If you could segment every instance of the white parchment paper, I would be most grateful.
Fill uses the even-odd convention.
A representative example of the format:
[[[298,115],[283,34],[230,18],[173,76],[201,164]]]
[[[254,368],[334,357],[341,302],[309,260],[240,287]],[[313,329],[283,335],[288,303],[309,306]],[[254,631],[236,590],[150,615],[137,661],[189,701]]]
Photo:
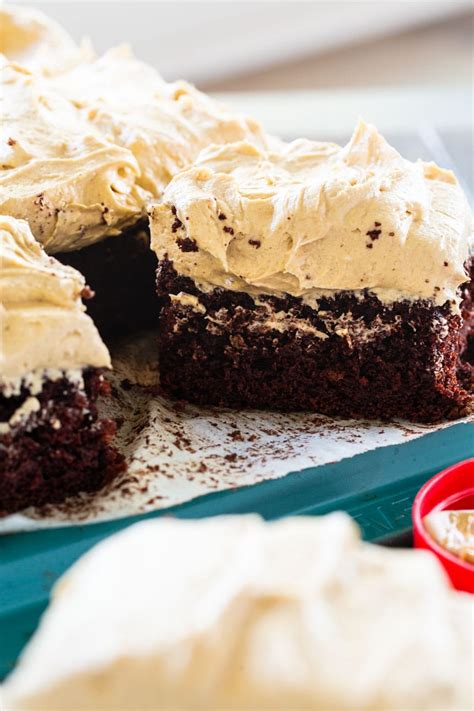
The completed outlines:
[[[310,413],[286,414],[199,408],[170,401],[158,394],[158,365],[155,333],[148,333],[120,346],[114,355],[113,396],[103,407],[103,414],[118,419],[117,447],[127,456],[128,470],[101,492],[74,497],[62,505],[33,509],[0,520],[0,533],[103,521],[147,512],[176,505],[207,493],[258,483],[267,479],[274,479],[305,468],[334,462],[380,447],[402,443],[458,422],[450,422],[435,426],[425,426],[402,423],[383,423],[335,419]]]

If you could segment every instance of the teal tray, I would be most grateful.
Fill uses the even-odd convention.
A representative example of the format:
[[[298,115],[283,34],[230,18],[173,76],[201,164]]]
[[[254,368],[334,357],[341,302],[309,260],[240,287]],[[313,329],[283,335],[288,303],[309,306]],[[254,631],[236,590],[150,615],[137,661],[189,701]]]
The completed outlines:
[[[317,515],[336,510],[345,510],[357,520],[366,540],[390,543],[411,530],[411,507],[414,496],[423,483],[439,470],[457,461],[474,456],[474,424],[460,424],[404,444],[380,449],[332,464],[293,473],[283,478],[240,489],[204,496],[182,505],[139,517],[133,517],[105,523],[18,534],[0,537],[0,678],[4,677],[14,665],[21,650],[37,626],[40,615],[46,606],[52,585],[74,561],[99,541],[139,520],[170,514],[182,518],[198,518],[222,514],[258,513],[268,520],[290,515]]]

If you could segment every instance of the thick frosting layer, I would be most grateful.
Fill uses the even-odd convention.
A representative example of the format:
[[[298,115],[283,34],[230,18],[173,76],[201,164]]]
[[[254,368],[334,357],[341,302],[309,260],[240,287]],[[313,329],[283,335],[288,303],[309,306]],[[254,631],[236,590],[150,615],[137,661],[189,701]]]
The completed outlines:
[[[1,328],[0,351],[0,386],[6,396],[18,393],[22,382],[26,382],[33,391],[40,391],[43,374],[60,377],[63,370],[78,371],[87,366],[100,367],[110,367],[110,357],[90,317],[86,313],[80,297],[86,285],[81,274],[74,269],[64,266],[46,254],[38,242],[34,238],[26,222],[5,216],[0,216],[0,322]]]
[[[5,709],[61,709],[237,709],[397,709],[457,709],[470,707],[472,696],[472,632],[467,621],[472,619],[473,603],[471,597],[452,591],[434,557],[423,551],[388,550],[360,542],[354,523],[343,513],[320,518],[295,518],[269,524],[254,516],[214,518],[200,521],[158,520],[141,523],[103,542],[71,569],[59,584],[38,631],[5,688]]]
[[[430,299],[439,304],[458,300],[457,289],[467,278],[463,265],[468,257],[473,222],[467,200],[453,174],[432,164],[405,161],[372,126],[360,122],[347,146],[342,148],[334,144],[298,140],[267,151],[245,142],[203,150],[193,166],[175,177],[165,192],[162,203],[151,209],[152,246],[160,259],[167,254],[180,274],[192,277],[204,290],[218,286],[251,293],[287,293],[313,301],[323,292],[369,289],[386,301],[409,299]]]
[[[36,238],[41,241],[49,253],[78,249],[120,231],[140,218],[150,200],[158,198],[173,176],[191,163],[204,146],[244,140],[264,146],[267,140],[259,125],[250,119],[235,115],[185,82],[166,83],[153,68],[134,58],[128,47],[123,46],[110,51],[98,59],[85,56],[47,80],[3,59],[1,63],[2,81],[0,90],[4,117],[0,137],[0,211],[29,221]]]
[[[80,113],[72,103],[51,90],[49,82],[4,59],[0,61],[1,82],[0,93],[3,119],[0,129],[0,213],[27,220],[35,236],[50,253],[82,247],[108,235],[115,234],[142,216],[143,194],[134,183],[140,171],[136,160],[129,151],[106,140]]]
[[[84,63],[56,78],[54,84],[57,90],[75,103],[106,138],[130,150],[136,158],[141,170],[137,183],[154,197],[159,197],[171,178],[184,168],[189,166],[202,148],[211,144],[221,144],[243,140],[265,145],[266,139],[258,123],[248,118],[230,113],[226,108],[183,81],[168,83],[150,66],[136,59],[128,46],[124,45],[111,50],[93,62]]]
[[[30,8],[2,4],[0,8],[0,53],[5,55],[8,59],[17,62],[28,69],[40,72],[47,76],[51,76],[64,71],[91,56],[92,52],[85,43],[79,48],[69,34],[56,22],[41,12]]]

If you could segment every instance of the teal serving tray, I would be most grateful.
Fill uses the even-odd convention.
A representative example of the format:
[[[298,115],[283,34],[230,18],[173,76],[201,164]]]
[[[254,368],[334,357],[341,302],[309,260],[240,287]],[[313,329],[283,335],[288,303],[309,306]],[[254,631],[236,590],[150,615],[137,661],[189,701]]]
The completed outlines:
[[[411,508],[414,496],[423,483],[442,468],[474,455],[474,423],[456,425],[447,429],[429,434],[405,444],[383,448],[334,463],[293,473],[282,478],[243,488],[205,496],[179,506],[144,515],[104,523],[9,535],[0,537],[0,680],[10,671],[23,647],[34,631],[47,604],[51,587],[70,565],[100,540],[140,520],[170,515],[182,518],[199,518],[222,514],[257,513],[269,520],[291,515],[317,515],[344,509],[356,519],[366,540],[382,543],[395,543],[411,531]]]

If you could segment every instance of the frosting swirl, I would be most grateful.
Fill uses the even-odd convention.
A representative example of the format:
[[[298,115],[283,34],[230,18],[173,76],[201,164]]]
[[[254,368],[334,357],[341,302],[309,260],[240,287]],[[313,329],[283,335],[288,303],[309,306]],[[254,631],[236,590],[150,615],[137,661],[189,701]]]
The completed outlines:
[[[90,317],[86,313],[80,297],[86,285],[82,275],[74,269],[64,266],[45,253],[41,246],[34,238],[26,222],[6,216],[0,216],[0,248],[1,258],[0,281],[0,386],[18,391],[21,380],[32,373],[40,373],[47,369],[81,369],[87,366],[110,368],[110,357]]]
[[[0,10],[0,52],[10,59],[31,70],[39,72],[47,76],[52,76],[68,69],[91,55],[91,51],[85,42],[79,48],[69,34],[56,22],[41,12],[30,8],[6,5],[1,5]]]
[[[96,241],[104,236],[116,233],[142,216],[143,194],[134,182],[140,171],[135,159],[129,151],[106,140],[80,113],[72,103],[51,90],[48,81],[35,76],[25,69],[4,59],[0,61],[2,114],[4,119],[0,128],[0,212],[28,221],[34,235],[50,253],[78,248]]]
[[[437,303],[458,300],[458,288],[466,279],[463,263],[468,259],[472,220],[467,200],[452,172],[421,162],[413,163],[402,158],[373,127],[361,121],[347,146],[298,140],[269,151],[244,142],[203,150],[193,166],[175,177],[166,190],[162,202],[151,209],[152,247],[161,259],[166,253],[179,273],[191,277],[205,290],[216,286],[252,293],[287,293],[313,301],[324,292],[370,289],[386,302],[403,298],[432,300]],[[195,251],[181,251],[183,238],[195,245]]]
[[[244,140],[266,146],[266,138],[259,124],[250,118],[231,113],[223,106],[184,81],[168,83],[152,67],[137,59],[126,44],[107,52],[95,61],[83,63],[55,79],[54,86],[60,93],[72,101],[106,138],[130,150],[136,159],[141,171],[136,182],[153,197],[159,197],[173,176],[191,164],[202,148],[211,144],[222,144]]]

